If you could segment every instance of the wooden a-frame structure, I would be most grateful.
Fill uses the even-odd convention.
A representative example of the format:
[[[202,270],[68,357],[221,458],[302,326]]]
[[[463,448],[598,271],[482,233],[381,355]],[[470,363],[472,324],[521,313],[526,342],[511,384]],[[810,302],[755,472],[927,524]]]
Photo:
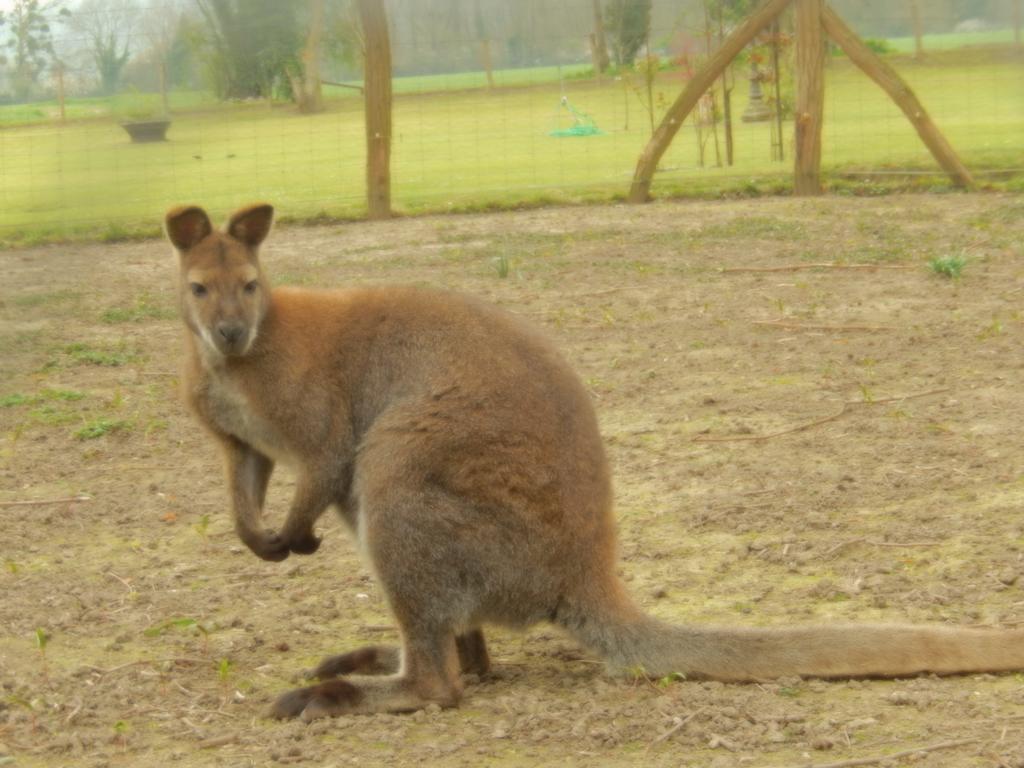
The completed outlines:
[[[650,188],[658,163],[685,119],[700,98],[744,47],[791,4],[796,12],[795,69],[797,85],[795,112],[795,167],[794,193],[798,195],[821,195],[820,168],[824,94],[825,37],[830,37],[860,69],[879,85],[903,111],[941,167],[959,187],[971,188],[975,185],[969,172],[929,116],[911,89],[895,70],[869,49],[824,0],[764,0],[748,18],[724,40],[721,46],[696,73],[669,109],[640,156],[628,198],[633,204],[650,200]]]

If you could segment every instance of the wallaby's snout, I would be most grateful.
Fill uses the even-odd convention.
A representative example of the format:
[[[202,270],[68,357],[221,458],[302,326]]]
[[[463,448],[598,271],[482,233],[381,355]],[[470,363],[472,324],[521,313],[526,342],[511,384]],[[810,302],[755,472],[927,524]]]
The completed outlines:
[[[218,324],[217,329],[218,333],[223,339],[225,343],[231,346],[235,346],[246,330],[242,324],[237,322],[226,322]]]
[[[227,356],[235,355],[246,352],[249,333],[245,325],[239,321],[219,322],[216,327],[217,335],[215,342],[220,351]]]

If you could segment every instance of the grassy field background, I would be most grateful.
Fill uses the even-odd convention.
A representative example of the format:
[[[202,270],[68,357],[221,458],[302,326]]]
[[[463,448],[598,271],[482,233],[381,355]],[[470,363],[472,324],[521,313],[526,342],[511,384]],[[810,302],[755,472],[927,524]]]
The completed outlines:
[[[21,243],[80,236],[114,239],[155,230],[165,208],[181,201],[198,201],[220,214],[254,197],[274,201],[285,218],[358,217],[364,213],[364,145],[362,103],[356,90],[332,88],[327,113],[302,117],[291,107],[260,102],[219,105],[202,93],[175,93],[172,100],[173,120],[166,143],[132,145],[118,121],[137,118],[156,108],[155,95],[129,94],[110,100],[84,99],[68,104],[68,123],[57,123],[53,103],[0,108],[0,241]],[[497,88],[485,90],[483,73],[400,78],[395,81],[392,181],[396,209],[405,212],[468,210],[619,197],[627,191],[635,161],[651,133],[641,78],[580,78],[581,68],[542,67],[496,73]],[[1024,61],[1006,44],[945,49],[951,36],[938,36],[922,63],[900,54],[891,57],[970,168],[979,171],[999,170],[1004,188],[1021,188],[1024,153]],[[846,171],[935,172],[934,163],[905,118],[880,90],[841,56],[828,61],[824,159],[834,187],[843,187]],[[786,160],[781,163],[770,160],[770,125],[736,122],[736,165],[716,168],[714,138],[707,135],[702,168],[695,126],[685,124],[662,163],[653,191],[662,195],[788,190],[790,182],[792,124],[784,126]],[[549,132],[572,124],[561,102],[563,95],[575,107],[592,116],[603,133],[587,138],[554,138]],[[685,84],[680,71],[663,71],[653,87],[656,121]],[[739,116],[746,105],[747,85],[738,71],[732,109]],[[724,135],[719,131],[720,152],[724,157]]]

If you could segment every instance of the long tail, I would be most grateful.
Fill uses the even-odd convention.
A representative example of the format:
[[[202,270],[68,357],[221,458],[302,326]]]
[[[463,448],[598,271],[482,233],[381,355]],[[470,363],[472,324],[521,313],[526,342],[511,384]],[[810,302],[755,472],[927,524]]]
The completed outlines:
[[[638,609],[619,588],[605,593],[596,605],[572,607],[560,612],[556,620],[581,642],[602,655],[614,669],[638,670],[655,677],[679,672],[691,679],[711,679],[723,681],[758,681],[793,675],[822,678],[895,677],[926,673],[949,674],[975,672],[994,672],[1024,669],[1024,631],[971,629],[932,626],[864,624],[790,627],[771,629],[672,626],[648,616]]]

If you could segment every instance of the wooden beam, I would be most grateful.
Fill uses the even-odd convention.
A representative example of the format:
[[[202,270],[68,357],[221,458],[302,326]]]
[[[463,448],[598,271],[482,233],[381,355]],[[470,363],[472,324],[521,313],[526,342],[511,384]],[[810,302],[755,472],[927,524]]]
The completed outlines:
[[[804,196],[822,194],[821,175],[822,128],[824,112],[824,81],[825,39],[822,24],[824,0],[794,0],[795,22],[795,72],[796,82],[794,186],[794,194]]]
[[[884,90],[903,111],[939,164],[957,185],[967,188],[974,188],[973,178],[954,150],[933,122],[921,103],[906,82],[885,62],[868,48],[835,11],[825,4],[822,20],[825,31],[843,50],[852,61]]]
[[[649,201],[649,191],[658,163],[686,118],[703,95],[740,51],[766,26],[784,10],[792,0],[765,0],[742,25],[731,33],[713,55],[694,75],[669,109],[645,147],[638,161],[628,199],[632,204]]]
[[[369,218],[374,219],[386,218],[392,215],[390,200],[390,155],[392,128],[392,112],[391,55],[387,17],[383,0],[356,0],[363,32],[364,58],[364,80],[365,128],[367,152],[366,174]]]
[[[610,64],[608,52],[603,18],[600,0],[593,0],[594,30],[592,34],[592,53],[594,60],[595,74],[599,76],[607,70]]]

